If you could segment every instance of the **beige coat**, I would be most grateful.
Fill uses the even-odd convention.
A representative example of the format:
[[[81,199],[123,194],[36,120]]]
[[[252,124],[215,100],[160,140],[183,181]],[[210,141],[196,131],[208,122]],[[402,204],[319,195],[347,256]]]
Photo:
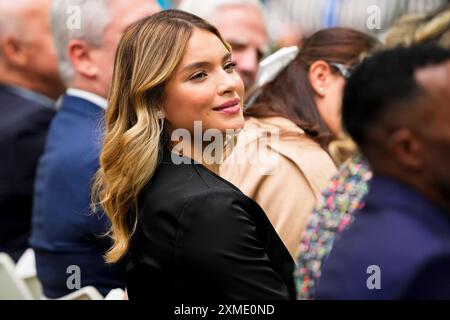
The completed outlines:
[[[285,118],[277,117],[258,119],[250,117],[246,122],[245,127],[239,135],[236,147],[220,168],[220,175],[238,187],[248,196],[254,199],[264,210],[281,238],[291,254],[294,258],[303,231],[306,225],[308,217],[323,189],[326,187],[332,175],[336,172],[336,168],[328,154],[291,121]],[[267,132],[274,130],[274,135],[267,138]],[[278,139],[275,132],[279,132]]]

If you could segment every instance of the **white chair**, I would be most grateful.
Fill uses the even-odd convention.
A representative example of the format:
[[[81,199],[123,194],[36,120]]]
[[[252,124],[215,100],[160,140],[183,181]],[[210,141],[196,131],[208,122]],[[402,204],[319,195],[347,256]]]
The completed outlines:
[[[124,290],[120,288],[116,288],[118,289],[113,289],[105,296],[104,300],[126,300],[127,298],[127,297]]]
[[[18,276],[23,280],[28,287],[32,294],[34,299],[41,299],[43,292],[41,283],[37,277],[35,257],[34,250],[29,247],[22,255],[19,259],[15,267],[15,271]]]
[[[24,281],[16,274],[14,262],[10,256],[5,253],[0,253],[0,300],[33,300],[33,296],[31,292]]]

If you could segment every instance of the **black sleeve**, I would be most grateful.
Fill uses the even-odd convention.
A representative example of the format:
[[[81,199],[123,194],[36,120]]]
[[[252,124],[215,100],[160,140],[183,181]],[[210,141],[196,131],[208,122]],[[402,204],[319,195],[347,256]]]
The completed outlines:
[[[237,191],[222,189],[210,189],[193,197],[187,202],[180,218],[180,225],[176,238],[175,262],[177,266],[178,282],[177,286],[187,291],[188,295],[207,300],[216,299],[289,299],[288,289],[281,277],[274,269],[261,241],[258,237],[255,223],[246,205],[244,198]]]
[[[444,255],[442,256],[436,257],[427,262],[420,270],[415,277],[410,287],[407,291],[407,299],[450,299],[450,255]]]

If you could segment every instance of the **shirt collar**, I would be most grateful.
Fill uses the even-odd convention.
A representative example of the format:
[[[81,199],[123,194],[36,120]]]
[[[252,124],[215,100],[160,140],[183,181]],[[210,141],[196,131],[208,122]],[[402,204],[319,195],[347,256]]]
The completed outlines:
[[[73,88],[68,88],[66,92],[67,95],[77,97],[88,101],[100,107],[105,110],[106,110],[108,102],[107,99],[104,98],[94,93],[79,89]]]
[[[27,89],[22,87],[11,85],[6,85],[2,84],[2,87],[11,92],[27,100],[33,101],[38,103],[48,108],[55,110],[56,108],[55,101],[48,97],[44,95]]]

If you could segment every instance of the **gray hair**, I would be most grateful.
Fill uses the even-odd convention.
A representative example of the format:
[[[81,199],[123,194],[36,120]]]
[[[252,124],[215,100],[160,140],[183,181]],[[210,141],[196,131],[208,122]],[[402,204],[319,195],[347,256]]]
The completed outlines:
[[[25,22],[20,19],[19,20],[17,7],[11,6],[11,4],[3,2],[4,3],[0,3],[0,39],[10,36],[14,36],[16,38],[24,37],[23,26]],[[0,49],[0,57],[2,57],[3,53]]]
[[[67,51],[67,47],[71,39],[78,39],[83,40],[93,46],[98,47],[102,45],[104,31],[111,19],[108,7],[109,0],[53,0],[51,8],[51,27],[58,59],[60,75],[66,85],[72,81],[75,73]]]
[[[220,8],[224,6],[228,6],[249,5],[254,6],[261,10],[262,13],[265,17],[265,13],[261,4],[259,0],[210,0],[206,1],[190,0],[183,0],[178,7],[179,10],[187,11],[200,17],[214,24],[213,20],[214,16]]]

